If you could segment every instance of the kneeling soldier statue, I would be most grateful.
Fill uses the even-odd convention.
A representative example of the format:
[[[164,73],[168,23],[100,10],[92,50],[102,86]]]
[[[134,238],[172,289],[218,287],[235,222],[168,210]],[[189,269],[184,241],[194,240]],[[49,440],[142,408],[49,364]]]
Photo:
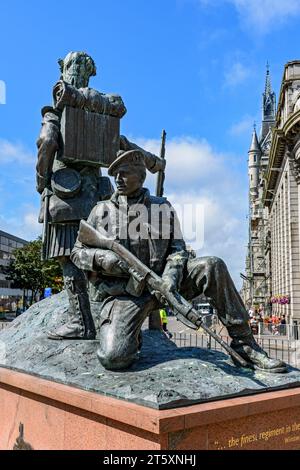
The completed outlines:
[[[193,310],[183,298],[192,300],[202,294],[211,298],[220,320],[225,325],[232,340],[231,347],[238,357],[242,358],[239,364],[269,372],[286,372],[286,366],[282,361],[270,358],[255,340],[248,323],[248,315],[224,263],[221,259],[215,257],[189,258],[181,232],[176,213],[166,198],[151,196],[143,186],[146,175],[145,157],[140,150],[119,151],[117,159],[110,165],[108,172],[110,176],[114,176],[117,189],[109,200],[100,202],[93,209],[87,221],[83,223],[71,255],[72,261],[78,268],[87,272],[95,294],[95,298],[99,303],[100,327],[100,345],[98,351],[98,358],[104,367],[111,370],[119,370],[129,368],[137,358],[140,346],[141,328],[145,318],[167,300],[174,299],[175,312],[186,312],[185,318],[178,314],[180,319],[193,327]],[[103,249],[93,239],[93,234],[110,242],[105,246],[118,247],[131,255],[126,259],[122,258],[111,249]],[[136,260],[137,268],[141,267],[140,274],[126,264],[131,258]]]

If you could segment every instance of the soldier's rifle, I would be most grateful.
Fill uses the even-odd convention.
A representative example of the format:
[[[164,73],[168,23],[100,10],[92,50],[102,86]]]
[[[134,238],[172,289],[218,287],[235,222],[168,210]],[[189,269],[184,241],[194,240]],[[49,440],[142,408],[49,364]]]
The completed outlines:
[[[159,170],[158,173],[156,183],[156,196],[158,197],[162,197],[164,192],[164,190],[165,170]],[[162,132],[161,143],[160,158],[164,160],[165,160],[165,150],[166,136],[166,132],[164,129]]]
[[[142,263],[139,259],[123,246],[114,240],[108,238],[94,228],[82,219],[80,226],[78,236],[78,240],[85,245],[91,247],[95,248],[111,250],[121,258],[120,267],[134,277],[139,281],[145,281],[151,292],[158,291],[166,300],[169,306],[180,321],[182,317],[194,325],[195,329],[201,328],[226,350],[229,355],[234,359],[234,362],[239,364],[243,367],[249,367],[248,363],[226,343],[214,332],[205,325],[201,316],[197,310],[176,291],[171,291],[165,288],[163,282],[162,278],[155,273],[149,268]]]
[[[165,170],[165,169],[158,171],[156,181],[156,188],[155,193],[156,197],[163,197],[164,193]],[[155,328],[159,329],[161,325],[161,321],[159,309],[150,313],[149,318],[149,327],[150,329]],[[166,132],[163,128],[161,139],[160,159],[165,160],[165,153],[166,147],[165,149],[166,139]]]

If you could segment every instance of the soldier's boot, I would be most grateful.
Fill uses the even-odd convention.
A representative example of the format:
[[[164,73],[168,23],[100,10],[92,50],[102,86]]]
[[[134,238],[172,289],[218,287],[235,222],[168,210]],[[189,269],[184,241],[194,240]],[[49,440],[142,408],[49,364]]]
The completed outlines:
[[[256,341],[248,324],[244,324],[240,325],[236,325],[227,327],[229,334],[232,339],[231,346],[242,358],[246,360],[251,368],[270,373],[282,373],[287,372],[287,365],[282,361],[278,359],[272,359],[267,354],[259,345]],[[234,359],[235,365],[239,365]]]
[[[96,331],[90,307],[90,303],[85,280],[75,280],[67,279],[65,282],[65,286],[69,299],[69,308],[68,312],[69,320],[65,325],[61,325],[60,327],[53,331],[48,332],[48,338],[57,340],[66,339],[95,339],[96,335]]]

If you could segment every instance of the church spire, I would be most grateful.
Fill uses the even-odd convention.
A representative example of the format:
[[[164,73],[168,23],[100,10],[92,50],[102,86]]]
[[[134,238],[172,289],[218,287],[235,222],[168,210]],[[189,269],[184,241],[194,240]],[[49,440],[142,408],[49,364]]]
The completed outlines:
[[[269,63],[267,61],[266,68],[266,74],[265,91],[265,95],[271,94],[272,93],[271,80],[269,67]]]
[[[265,89],[263,94],[262,113],[262,118],[261,141],[265,138],[268,133],[270,128],[275,124],[276,114],[276,96],[272,89],[270,71],[269,67],[269,63],[267,62],[266,70]]]

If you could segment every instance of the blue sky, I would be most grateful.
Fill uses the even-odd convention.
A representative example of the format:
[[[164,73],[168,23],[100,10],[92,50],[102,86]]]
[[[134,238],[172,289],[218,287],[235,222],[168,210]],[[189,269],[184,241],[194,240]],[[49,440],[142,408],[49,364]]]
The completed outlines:
[[[205,243],[199,254],[212,254],[224,257],[236,281],[244,268],[245,246],[247,242],[247,152],[250,140],[252,123],[255,119],[259,127],[261,112],[261,96],[264,86],[266,61],[269,60],[273,87],[278,95],[284,65],[288,60],[300,59],[300,0],[127,0],[91,0],[85,3],[74,0],[43,2],[32,0],[2,0],[0,8],[1,26],[0,30],[1,50],[0,79],[6,83],[6,104],[0,104],[0,228],[25,238],[32,239],[41,231],[36,221],[40,201],[34,187],[36,152],[35,143],[40,127],[40,107],[51,103],[51,88],[59,77],[57,59],[64,56],[71,50],[85,50],[94,58],[98,69],[97,76],[91,80],[90,85],[103,92],[116,92],[122,95],[128,110],[122,121],[122,133],[150,149],[158,151],[161,129],[166,128],[168,136],[167,156],[168,162],[166,192],[172,202],[196,201],[205,206]]]

